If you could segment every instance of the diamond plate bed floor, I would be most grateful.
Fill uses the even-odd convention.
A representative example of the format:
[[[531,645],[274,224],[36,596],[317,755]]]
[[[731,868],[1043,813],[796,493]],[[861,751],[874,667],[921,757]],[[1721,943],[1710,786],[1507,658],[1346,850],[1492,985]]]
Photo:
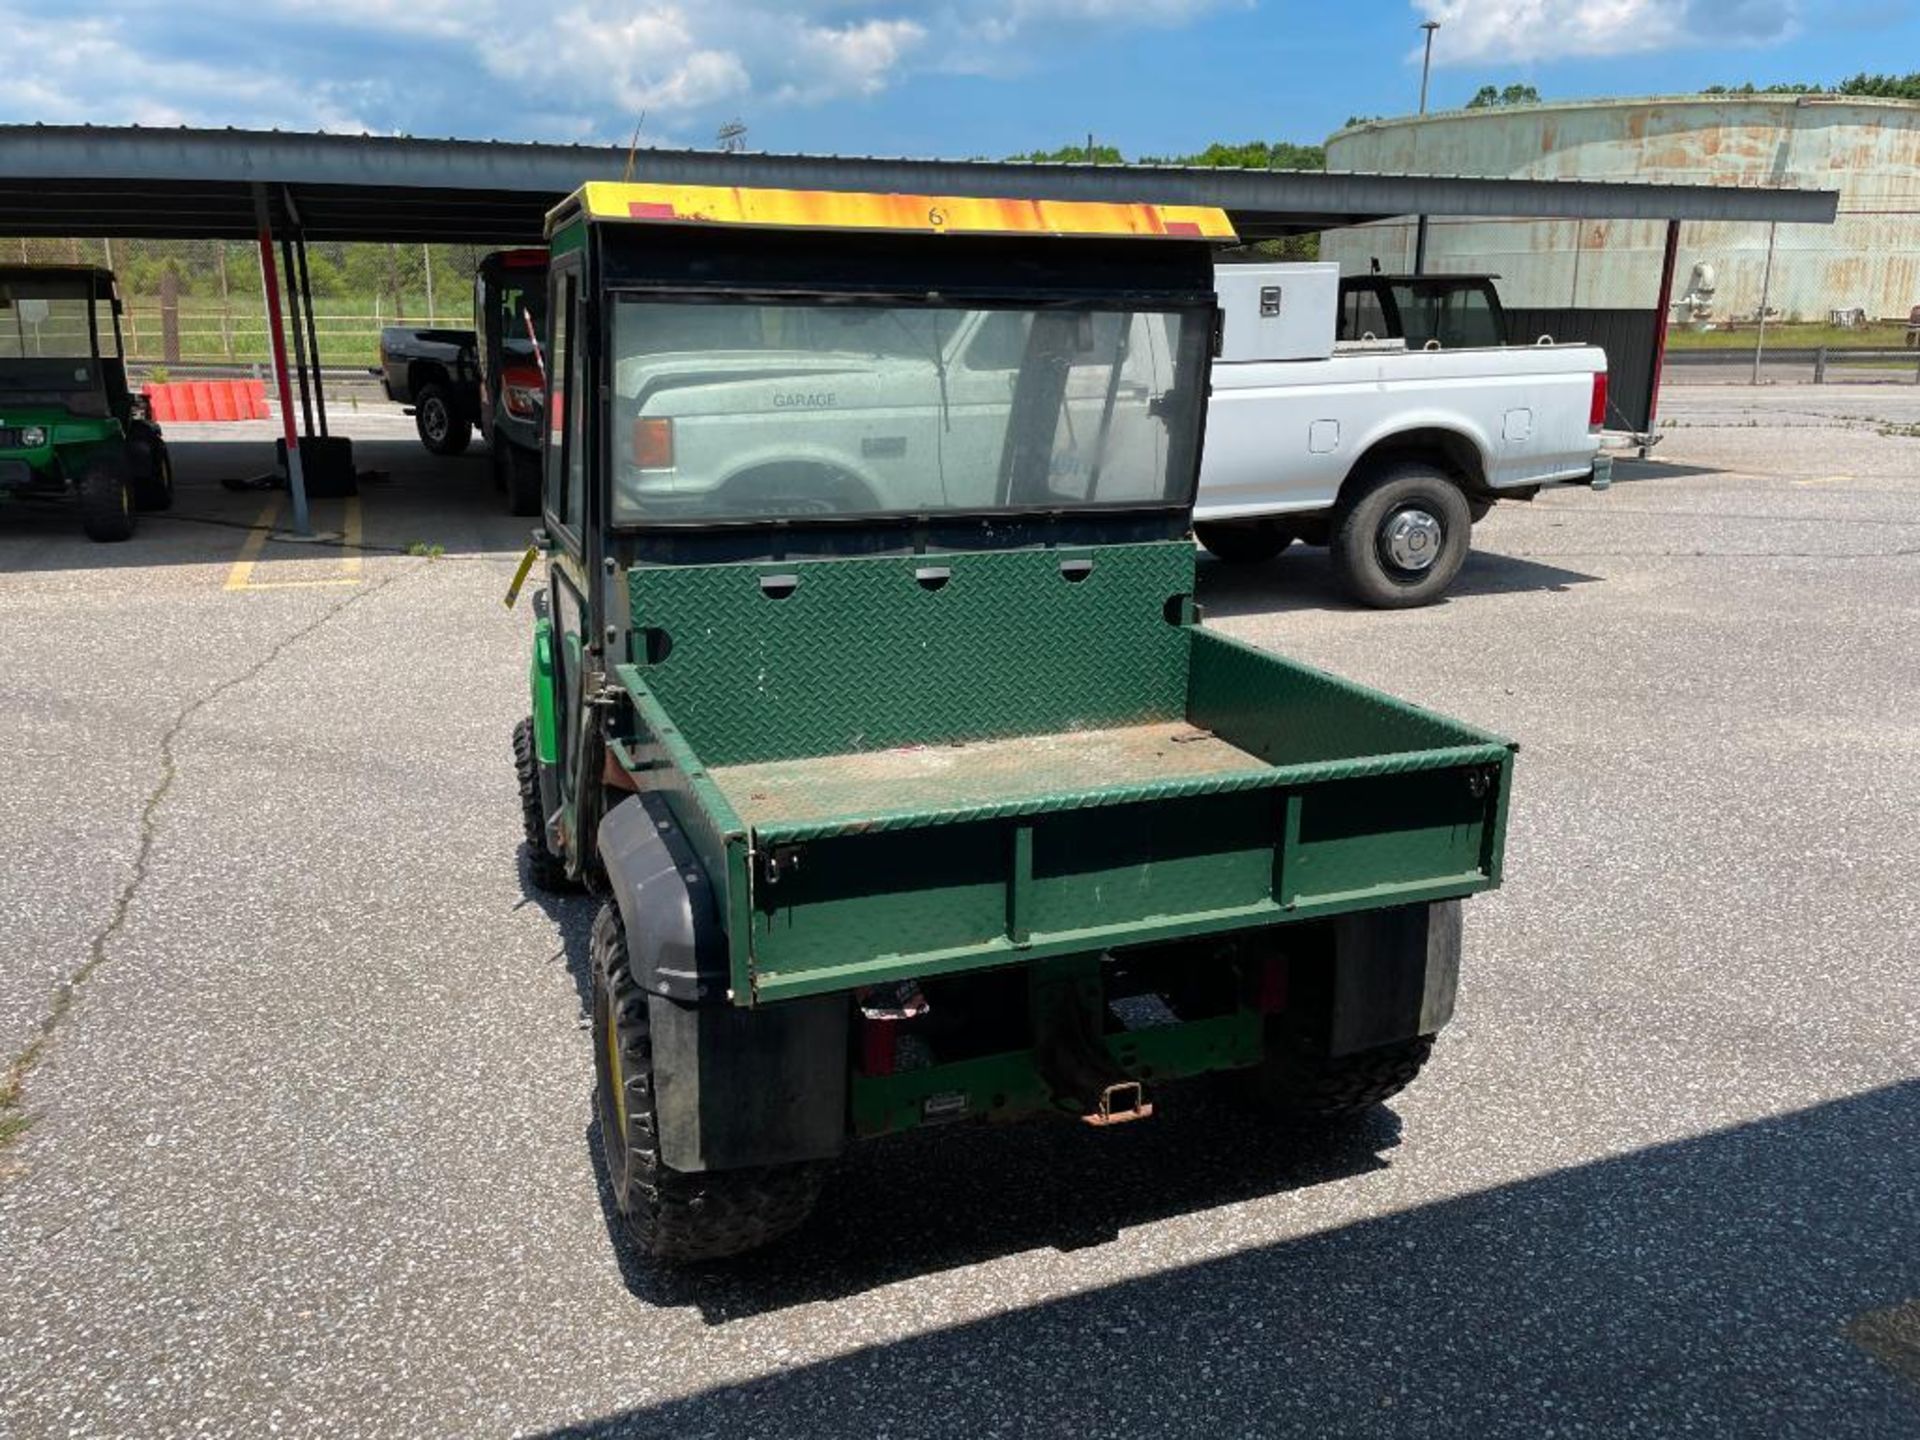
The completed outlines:
[[[881,812],[955,809],[1102,788],[1270,769],[1265,761],[1183,720],[1162,723],[715,767],[708,772],[748,826],[850,819]]]

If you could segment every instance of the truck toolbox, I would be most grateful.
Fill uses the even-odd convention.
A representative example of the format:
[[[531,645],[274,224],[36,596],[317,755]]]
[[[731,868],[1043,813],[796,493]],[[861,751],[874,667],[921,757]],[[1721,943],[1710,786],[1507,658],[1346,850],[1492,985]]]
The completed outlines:
[[[673,808],[724,894],[735,1002],[767,1001],[887,981],[1469,894],[1497,884],[1511,745],[1501,739],[1186,623],[1194,553],[1187,543],[1150,543],[1064,556],[1055,550],[844,559],[752,566],[662,567],[629,571],[635,623],[665,658],[618,668],[635,717],[624,755],[640,774],[683,775]],[[1004,631],[1007,613],[1028,617],[1021,633]]]

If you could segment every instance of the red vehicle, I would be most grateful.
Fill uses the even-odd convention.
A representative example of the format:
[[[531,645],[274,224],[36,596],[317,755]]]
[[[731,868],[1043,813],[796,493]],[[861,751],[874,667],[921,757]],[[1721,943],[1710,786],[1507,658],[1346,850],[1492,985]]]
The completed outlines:
[[[530,516],[539,514],[541,418],[545,392],[544,359],[548,252],[542,247],[493,252],[482,259],[475,280],[479,427],[487,437],[493,458],[495,484],[507,493],[511,514]]]
[[[412,413],[423,445],[435,454],[458,455],[468,448],[476,424],[489,445],[496,487],[507,493],[511,514],[530,516],[539,513],[540,420],[545,390],[541,351],[545,338],[547,252],[541,248],[494,251],[483,258],[475,274],[475,330],[385,328],[380,337],[381,374],[388,397]]]

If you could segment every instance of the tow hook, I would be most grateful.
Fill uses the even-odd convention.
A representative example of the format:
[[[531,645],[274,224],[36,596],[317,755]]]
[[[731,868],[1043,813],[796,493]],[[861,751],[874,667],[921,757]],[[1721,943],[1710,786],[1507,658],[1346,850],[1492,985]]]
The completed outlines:
[[[1115,1125],[1151,1117],[1154,1110],[1152,1103],[1146,1100],[1143,1085],[1137,1080],[1127,1080],[1110,1084],[1101,1091],[1096,1108],[1081,1117],[1085,1123],[1097,1126]]]

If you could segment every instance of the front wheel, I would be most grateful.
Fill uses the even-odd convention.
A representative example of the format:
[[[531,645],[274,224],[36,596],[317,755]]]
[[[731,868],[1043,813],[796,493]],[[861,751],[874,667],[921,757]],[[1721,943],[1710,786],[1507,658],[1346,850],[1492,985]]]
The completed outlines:
[[[107,543],[126,541],[133,533],[135,525],[133,490],[127,467],[121,458],[101,455],[90,461],[81,473],[76,487],[83,532],[93,541]]]
[[[1434,603],[1451,586],[1469,551],[1472,519],[1468,499],[1447,473],[1423,462],[1401,462],[1387,466],[1356,484],[1337,509],[1330,543],[1336,577],[1351,598],[1374,608],[1410,608]]]
[[[613,1201],[637,1247],[648,1257],[673,1263],[722,1259],[764,1246],[800,1225],[811,1213],[821,1184],[822,1166],[804,1163],[693,1173],[675,1171],[660,1161],[647,995],[632,978],[623,923],[615,903],[604,903],[591,933],[592,995],[596,1068],[596,1110]]]
[[[1264,563],[1277,557],[1294,539],[1292,531],[1280,522],[1272,519],[1257,519],[1249,521],[1222,521],[1197,523],[1194,528],[1196,539],[1215,558],[1233,564]]]
[[[523,820],[523,831],[528,853],[528,879],[536,889],[550,893],[566,893],[579,888],[568,876],[564,859],[553,852],[548,842],[546,820],[532,717],[526,717],[516,724],[513,734],[513,752]]]
[[[415,396],[415,417],[417,434],[425,448],[437,455],[458,455],[466,450],[472,438],[472,422],[456,402],[448,388],[438,384],[429,384],[422,387]]]
[[[132,464],[132,495],[135,508],[142,512],[158,512],[170,509],[174,500],[174,478],[170,455],[164,441],[155,434],[137,436],[130,444],[129,451]]]

